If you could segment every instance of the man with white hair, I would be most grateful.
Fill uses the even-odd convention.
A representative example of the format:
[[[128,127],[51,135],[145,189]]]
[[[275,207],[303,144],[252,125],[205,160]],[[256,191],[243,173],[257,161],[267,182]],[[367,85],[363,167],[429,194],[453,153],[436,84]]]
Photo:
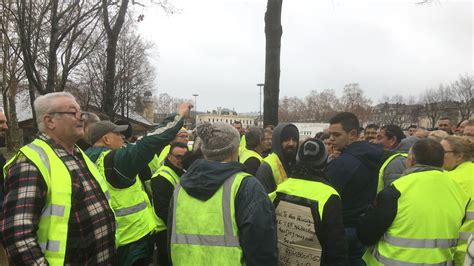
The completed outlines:
[[[8,254],[10,263],[16,265],[109,265],[114,263],[115,255],[115,221],[114,214],[109,204],[107,186],[103,178],[90,160],[75,144],[84,134],[84,114],[73,96],[65,92],[57,92],[38,97],[34,103],[39,133],[35,140],[21,149],[4,167],[6,193],[1,227],[2,239]]]

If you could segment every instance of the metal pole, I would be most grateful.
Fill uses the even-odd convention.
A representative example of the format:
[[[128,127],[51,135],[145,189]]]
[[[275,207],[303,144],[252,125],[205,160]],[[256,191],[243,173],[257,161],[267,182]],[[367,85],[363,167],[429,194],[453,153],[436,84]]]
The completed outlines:
[[[197,124],[197,96],[200,96],[197,94],[193,94],[193,95],[195,99],[194,105],[195,113],[195,127]]]
[[[259,114],[259,119],[262,123],[262,127],[263,125],[262,110],[262,88],[264,85],[263,83],[260,83],[256,85],[259,86],[260,90],[260,98],[259,105],[260,109]]]

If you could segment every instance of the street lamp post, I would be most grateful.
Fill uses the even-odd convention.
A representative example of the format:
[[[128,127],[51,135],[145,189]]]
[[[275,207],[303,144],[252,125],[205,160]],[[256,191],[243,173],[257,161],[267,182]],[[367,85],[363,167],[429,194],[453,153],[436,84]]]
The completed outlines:
[[[262,88],[264,85],[263,83],[260,83],[256,85],[259,86],[260,90],[260,100],[259,105],[260,109],[259,114],[259,120],[262,121],[263,121],[262,114]]]
[[[195,116],[195,126],[197,126],[197,96],[200,96],[197,94],[193,94],[194,98],[194,102]]]

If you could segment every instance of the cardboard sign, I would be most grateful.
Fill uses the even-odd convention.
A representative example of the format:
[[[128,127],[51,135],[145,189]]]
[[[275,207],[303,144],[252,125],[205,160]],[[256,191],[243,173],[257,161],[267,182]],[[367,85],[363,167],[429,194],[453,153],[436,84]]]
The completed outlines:
[[[295,265],[299,266],[320,265],[321,255],[321,245],[316,235],[313,217],[309,207],[299,205],[281,200],[276,209],[278,243],[279,253],[279,259],[280,265]]]

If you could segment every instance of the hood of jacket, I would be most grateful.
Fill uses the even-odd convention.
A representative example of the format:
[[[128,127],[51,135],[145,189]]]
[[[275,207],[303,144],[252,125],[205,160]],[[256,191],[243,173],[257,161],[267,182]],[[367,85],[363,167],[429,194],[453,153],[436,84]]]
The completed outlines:
[[[85,152],[88,157],[89,157],[91,161],[96,162],[99,157],[100,156],[102,152],[109,150],[111,149],[106,147],[100,146],[96,147],[92,147],[88,148]]]
[[[393,150],[397,152],[408,152],[409,150],[420,138],[419,138],[415,136],[411,136],[402,140]]]
[[[180,179],[181,186],[192,197],[205,201],[212,197],[217,190],[222,186],[226,179],[237,173],[245,171],[245,167],[241,164],[237,162],[230,162],[224,163],[202,159],[198,159],[193,163],[189,169]]]
[[[287,127],[293,127],[297,130],[295,131],[298,132],[298,130],[296,126],[290,123],[279,123],[274,129],[272,135],[272,152],[277,154],[285,169],[288,174],[290,166],[285,157],[283,153],[283,149],[281,144],[282,140],[282,134],[283,130]],[[297,140],[297,144],[295,154],[295,161],[296,159],[296,153],[298,149],[299,138],[299,134],[296,136]]]

